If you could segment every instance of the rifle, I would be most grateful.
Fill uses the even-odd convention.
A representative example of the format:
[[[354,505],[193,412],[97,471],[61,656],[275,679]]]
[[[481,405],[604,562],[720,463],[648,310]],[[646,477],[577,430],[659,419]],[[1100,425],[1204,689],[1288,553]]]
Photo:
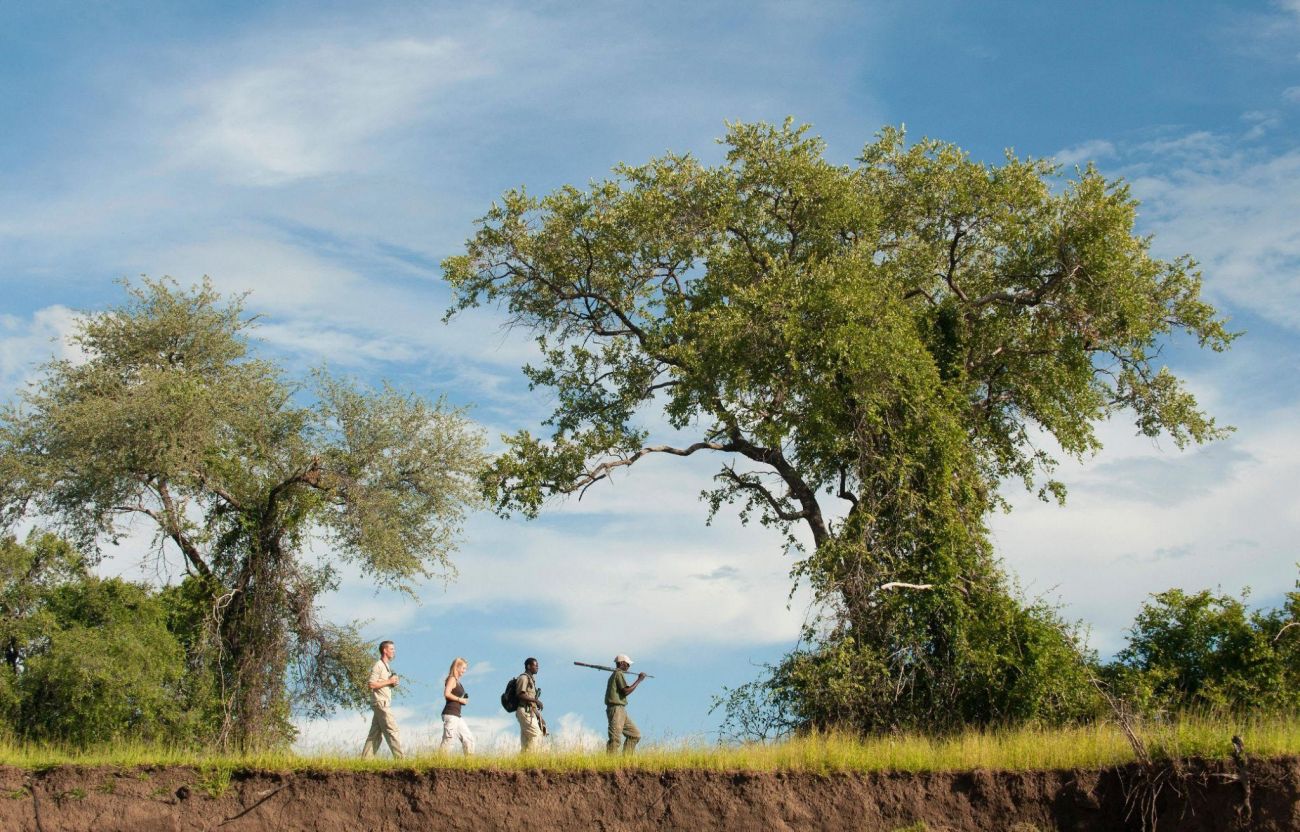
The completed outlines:
[[[618,668],[575,661],[572,663],[578,666],[605,671],[610,672],[618,671]],[[645,678],[655,678],[651,675],[646,673]],[[632,673],[633,671],[628,670],[623,672]]]
[[[541,708],[534,708],[533,713],[536,717],[543,737],[548,736],[549,733],[547,725],[541,713]],[[540,703],[541,692],[540,688],[535,688],[535,700]]]

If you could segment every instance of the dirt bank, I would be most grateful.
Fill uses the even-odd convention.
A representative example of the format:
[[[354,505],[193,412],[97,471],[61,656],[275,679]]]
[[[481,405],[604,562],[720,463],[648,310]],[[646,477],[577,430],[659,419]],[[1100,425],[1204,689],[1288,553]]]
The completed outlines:
[[[109,769],[64,767],[35,772],[0,766],[0,829],[18,832],[197,830],[339,830],[534,830],[561,829],[622,830],[896,830],[923,822],[927,830],[1141,830],[1143,812],[1163,830],[1300,829],[1300,758],[1252,761],[1243,780],[1232,764],[1192,762],[1147,771],[1134,766],[1098,771],[975,772],[935,774],[874,773],[856,774],[673,772],[596,772],[405,770],[377,773],[327,772],[225,772],[178,768]]]

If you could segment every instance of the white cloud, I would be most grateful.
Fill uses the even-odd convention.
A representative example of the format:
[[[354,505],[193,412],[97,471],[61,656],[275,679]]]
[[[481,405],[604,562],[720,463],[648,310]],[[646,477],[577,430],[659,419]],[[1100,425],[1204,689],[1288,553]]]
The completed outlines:
[[[324,597],[324,617],[330,620],[374,619],[367,632],[421,632],[431,626],[420,621],[435,611],[454,620],[456,610],[481,611],[522,607],[546,610],[542,624],[516,631],[503,621],[492,635],[514,640],[527,652],[533,644],[595,657],[626,650],[634,655],[699,644],[772,644],[794,641],[810,602],[804,589],[789,602],[791,557],[783,555],[782,538],[761,526],[742,527],[731,512],[724,511],[712,526],[705,526],[705,507],[693,498],[702,484],[696,472],[671,460],[659,472],[637,471],[629,476],[625,491],[589,491],[583,515],[550,512],[541,521],[502,521],[484,514],[471,520],[456,560],[458,578],[444,587],[435,581],[418,589],[422,605],[394,592],[376,592],[352,566],[342,566],[342,589]]]
[[[375,279],[298,245],[263,237],[233,236],[171,247],[146,256],[144,271],[191,277],[208,274],[217,288],[230,297],[248,291],[247,311],[265,315],[255,333],[267,342],[316,364],[322,362],[347,368],[420,363],[444,364],[447,371],[495,385],[492,375],[472,365],[508,367],[513,371],[537,354],[531,340],[501,328],[502,318],[493,310],[471,310],[444,326],[441,320],[447,302],[440,285]]]
[[[1260,600],[1289,590],[1296,575],[1294,542],[1300,535],[1300,497],[1292,485],[1300,479],[1300,430],[1288,416],[1288,410],[1261,415],[1229,442],[1183,453],[1163,452],[1148,442],[1110,444],[1101,457],[1084,465],[1066,465],[1061,476],[1071,487],[1071,498],[1065,508],[1018,496],[1014,513],[992,519],[998,549],[1032,594],[1045,593],[1064,602],[1066,617],[1081,619],[1093,628],[1095,646],[1106,654],[1122,645],[1123,633],[1148,595],[1173,587],[1195,590],[1218,587],[1233,593],[1250,584]]]
[[[178,156],[184,163],[221,166],[231,178],[252,184],[274,184],[362,167],[370,161],[369,141],[387,131],[424,117],[439,91],[491,72],[483,57],[452,38],[409,38],[381,39],[350,48],[326,41],[310,47],[303,40],[276,50],[274,59],[242,67],[206,83],[192,95],[198,113],[181,135]]]
[[[1274,322],[1293,329],[1300,328],[1300,227],[1295,218],[1300,215],[1300,147],[1271,154],[1232,149],[1222,137],[1195,133],[1182,139],[1145,146],[1139,151],[1144,159],[1171,155],[1157,172],[1140,173],[1131,180],[1136,197],[1142,200],[1143,230],[1155,232],[1156,254],[1168,257],[1190,252],[1202,263],[1210,299],[1242,306]]]
[[[1068,169],[1075,165],[1085,165],[1089,162],[1112,157],[1115,153],[1115,147],[1112,142],[1104,140],[1092,140],[1056,152],[1053,157],[1057,163]]]
[[[1274,111],[1248,111],[1242,115],[1242,120],[1250,126],[1243,138],[1248,141],[1263,137],[1268,132],[1282,123],[1280,115]]]
[[[1283,91],[1283,98],[1288,101],[1294,103],[1300,103],[1300,86],[1292,86]]]
[[[36,378],[39,366],[53,359],[79,360],[82,354],[79,348],[67,339],[75,331],[78,315],[63,305],[52,305],[38,310],[29,318],[11,315],[0,315],[0,389],[7,395]]]

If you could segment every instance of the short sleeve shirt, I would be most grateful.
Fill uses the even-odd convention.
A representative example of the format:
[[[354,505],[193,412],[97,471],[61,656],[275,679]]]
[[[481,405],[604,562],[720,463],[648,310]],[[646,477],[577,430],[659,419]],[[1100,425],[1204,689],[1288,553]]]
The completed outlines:
[[[614,671],[609,678],[605,698],[605,705],[610,706],[618,705],[626,706],[627,702],[627,698],[620,691],[627,686],[626,680],[622,671]]]
[[[373,707],[387,708],[390,704],[392,692],[392,686],[370,689]],[[393,674],[387,664],[381,658],[373,665],[369,679],[371,683],[388,680]]]
[[[526,695],[535,699],[537,698],[537,689],[534,677],[526,672],[517,677],[516,688],[517,695]],[[532,705],[520,699],[520,707],[527,710],[532,710]]]

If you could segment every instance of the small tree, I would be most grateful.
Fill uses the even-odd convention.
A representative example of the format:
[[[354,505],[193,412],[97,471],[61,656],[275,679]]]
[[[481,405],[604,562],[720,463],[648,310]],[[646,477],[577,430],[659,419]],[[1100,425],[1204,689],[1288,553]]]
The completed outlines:
[[[121,535],[127,518],[141,518],[154,525],[160,554],[168,543],[181,554],[186,570],[208,592],[204,649],[212,661],[225,707],[221,740],[243,748],[282,741],[292,733],[287,720],[293,693],[300,694],[300,704],[317,709],[360,702],[363,686],[356,677],[363,652],[353,629],[319,623],[314,600],[337,580],[333,560],[317,565],[305,556],[308,541],[319,532],[336,558],[354,561],[375,583],[409,590],[411,581],[449,570],[459,522],[475,498],[474,481],[481,465],[481,436],[459,411],[387,388],[367,393],[320,373],[312,389],[285,379],[276,365],[249,355],[247,333],[255,321],[243,313],[242,298],[223,300],[207,281],[188,291],[170,280],[148,280],[128,287],[124,306],[83,316],[73,340],[85,353],[84,361],[55,360],[19,403],[0,410],[0,518],[9,524],[28,514],[43,517],[84,548]]]
[[[795,573],[809,582],[828,615],[806,635],[841,683],[826,706],[801,712],[807,721],[865,727],[999,717],[999,691],[978,707],[967,707],[982,684],[1017,684],[996,669],[1051,631],[1008,611],[1006,582],[988,545],[985,516],[1003,503],[997,489],[1009,477],[1061,498],[1064,489],[1049,477],[1055,461],[1034,438],[1043,433],[1076,457],[1100,449],[1094,425],[1120,411],[1131,414],[1144,435],[1170,434],[1179,446],[1222,434],[1158,358],[1162,340],[1181,331],[1217,351],[1232,339],[1199,294],[1200,280],[1190,260],[1158,261],[1133,229],[1136,204],[1125,187],[1088,168],[1061,188],[1051,163],[1010,157],[1001,167],[975,163],[953,145],[927,140],[907,147],[900,131],[886,129],[852,167],[828,163],[822,142],[788,123],[731,126],[726,164],[709,169],[688,156],[665,156],[582,190],[568,186],[540,199],[512,190],[484,216],[465,253],[443,262],[459,310],[485,302],[503,303],[514,323],[538,334],[543,363],[524,368],[533,385],[552,389],[559,399],[549,440],[518,432],[484,478],[497,509],[534,515],[548,498],[580,491],[651,455],[718,454],[723,460],[707,499],[715,512],[727,503],[786,533],[793,547],[800,528],[813,544]],[[659,406],[682,442],[657,442],[636,422],[640,410]],[[820,672],[785,679],[799,708],[819,694]]]

